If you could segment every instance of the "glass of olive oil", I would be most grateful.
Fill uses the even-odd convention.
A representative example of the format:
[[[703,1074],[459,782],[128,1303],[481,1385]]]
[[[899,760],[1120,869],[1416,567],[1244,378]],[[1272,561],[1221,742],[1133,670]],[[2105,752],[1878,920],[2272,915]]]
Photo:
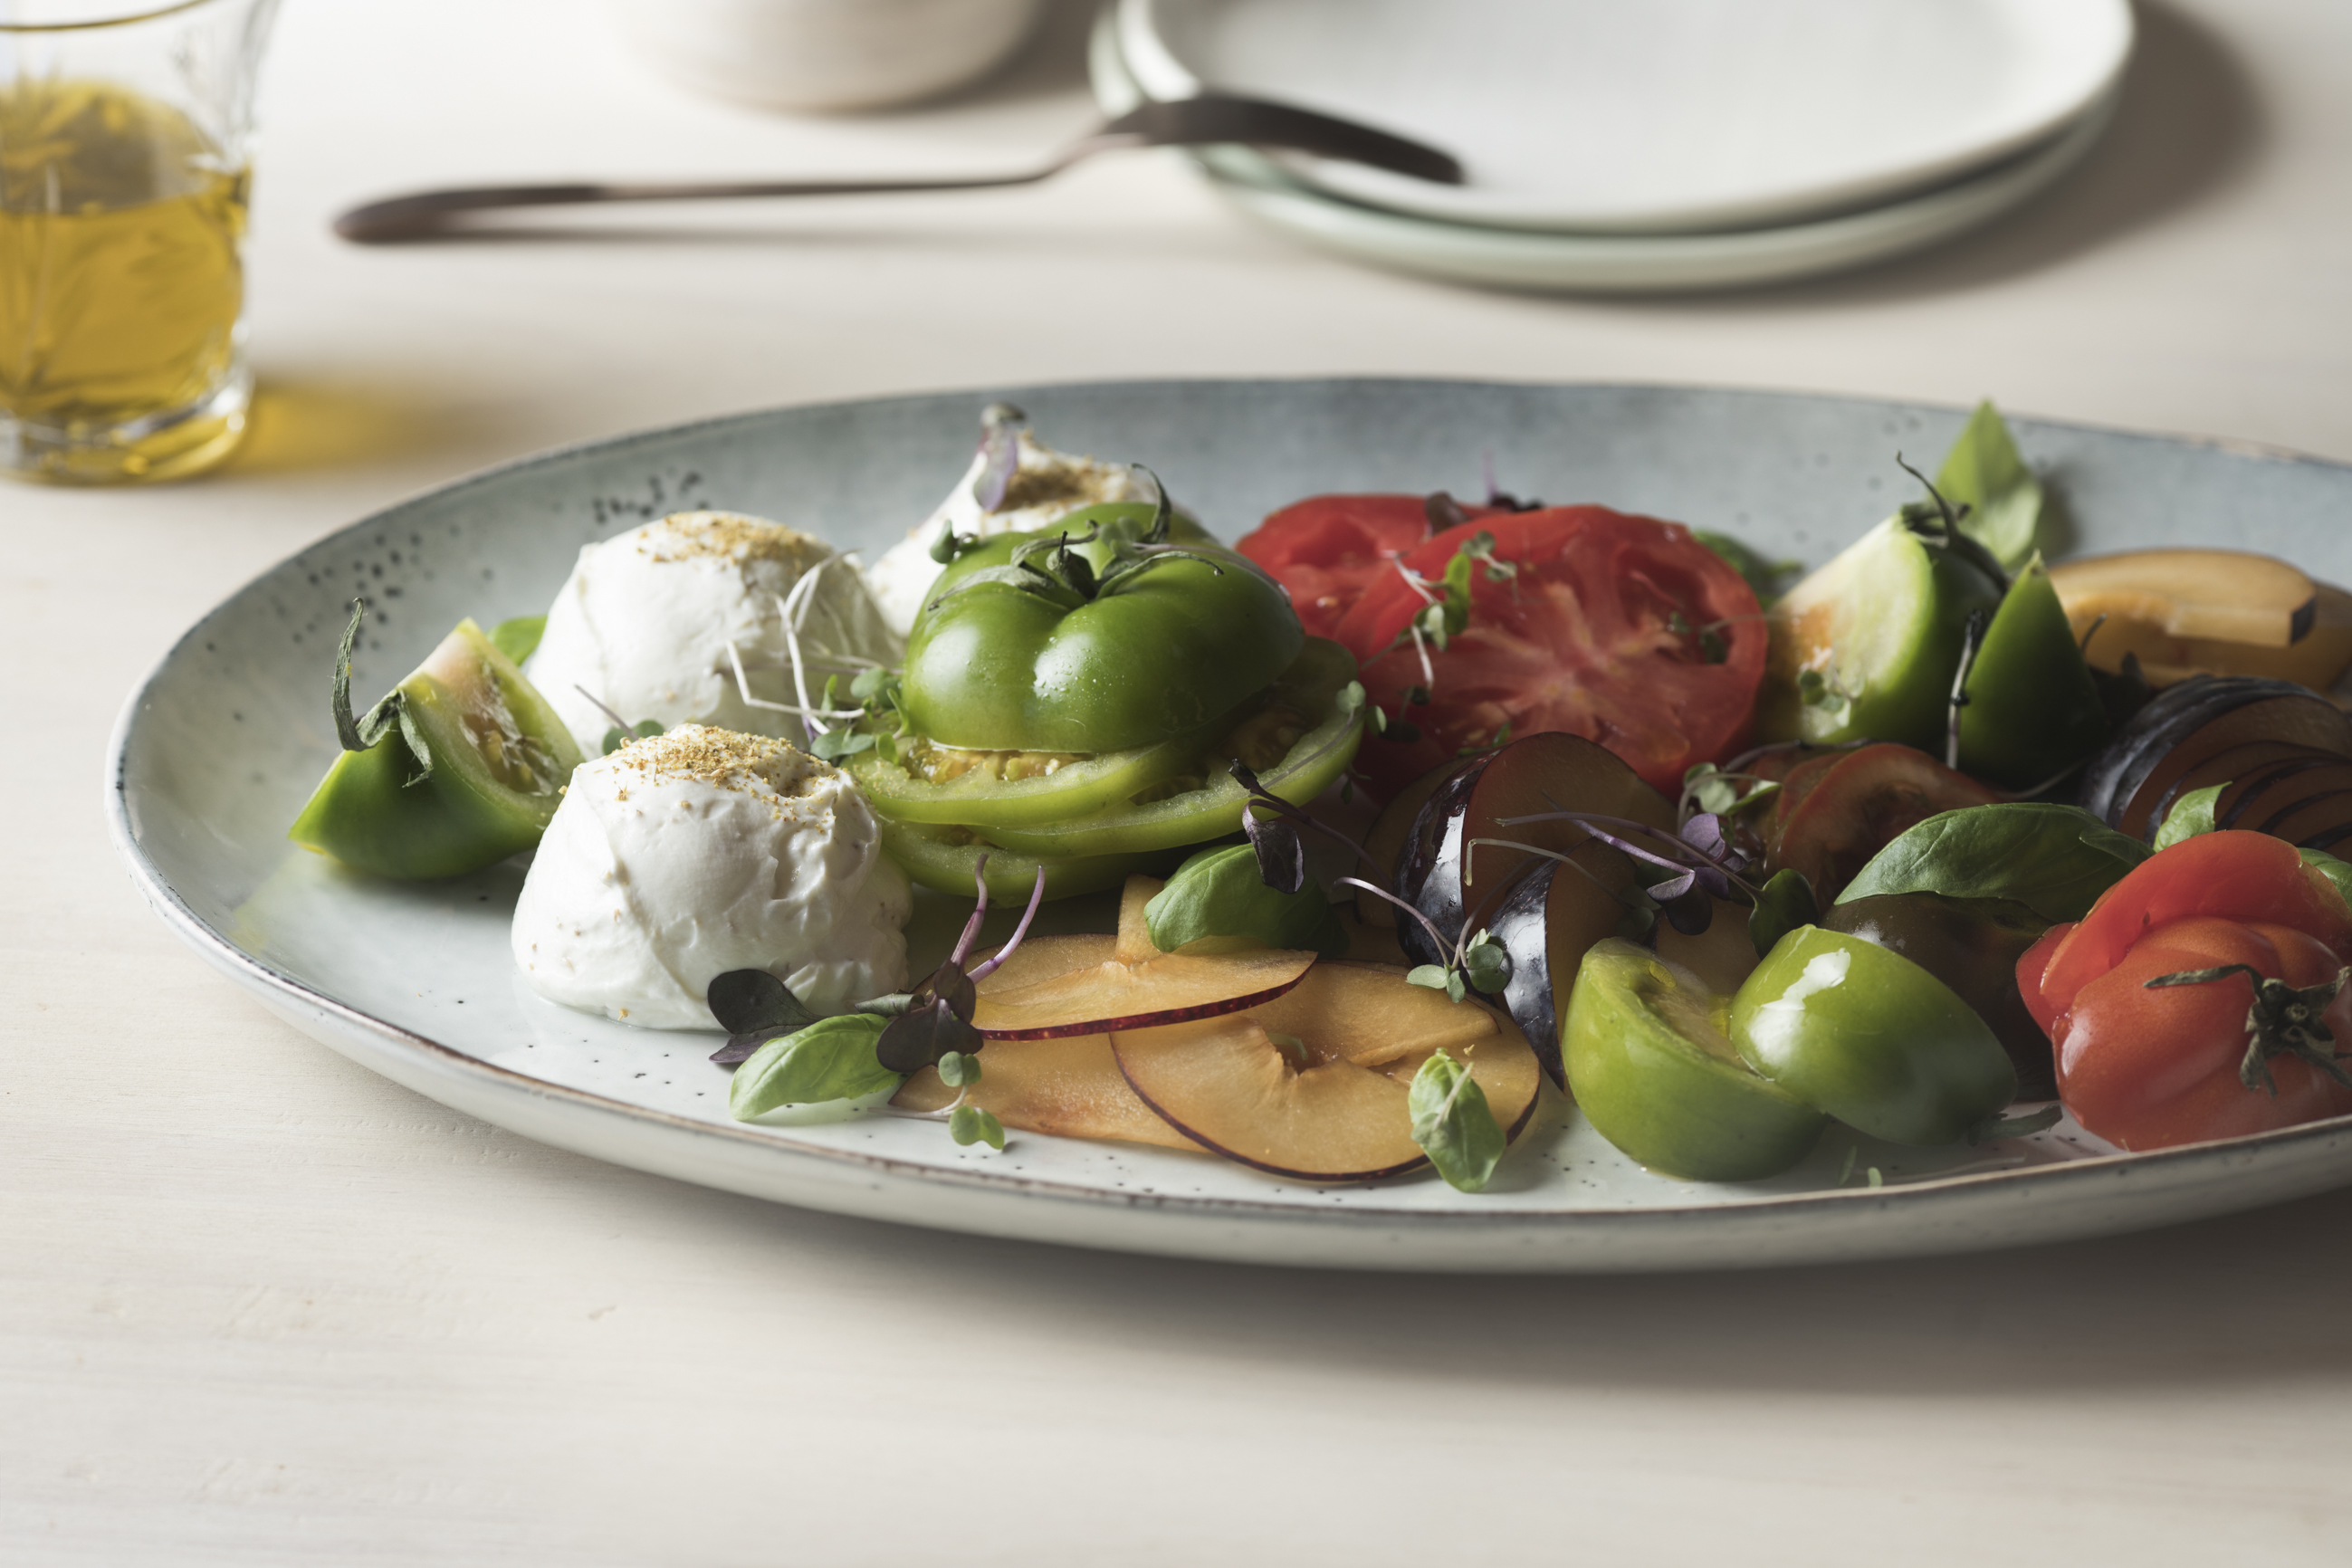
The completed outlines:
[[[249,181],[247,148],[255,74],[278,0],[0,0],[0,475],[49,482],[99,484],[164,479],[198,472],[227,457],[242,436],[253,383],[245,354],[243,244]]]

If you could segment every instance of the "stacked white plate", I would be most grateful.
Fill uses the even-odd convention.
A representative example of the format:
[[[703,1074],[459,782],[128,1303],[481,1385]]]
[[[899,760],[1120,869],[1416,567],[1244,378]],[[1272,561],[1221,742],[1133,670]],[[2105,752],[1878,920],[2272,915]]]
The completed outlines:
[[[2042,192],[2084,158],[2109,121],[2135,31],[2127,0],[1110,0],[1097,25],[1091,58],[1097,97],[1114,113],[1144,100],[1220,91],[1290,102],[1394,131],[1450,152],[1465,166],[1466,184],[1446,187],[1337,161],[1222,146],[1193,153],[1215,186],[1250,216],[1290,235],[1363,260],[1459,280],[1518,287],[1627,292],[1719,288],[1792,279],[1860,265],[1944,242]]]

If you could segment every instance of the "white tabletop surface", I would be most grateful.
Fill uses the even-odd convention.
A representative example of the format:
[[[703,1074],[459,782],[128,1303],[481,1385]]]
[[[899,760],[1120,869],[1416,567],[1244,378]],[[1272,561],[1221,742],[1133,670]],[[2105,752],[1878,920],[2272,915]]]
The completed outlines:
[[[103,838],[99,792],[103,737],[130,686],[190,620],[264,565],[376,506],[488,463],[556,444],[765,404],[1058,378],[1364,373],[1740,384],[1902,396],[2244,439],[2352,459],[2352,10],[2333,0],[2214,0],[2142,5],[2143,48],[2110,142],[2053,195],[1948,253],[1797,289],[1664,304],[1485,295],[1351,268],[1253,231],[1165,156],[1106,160],[1030,193],[663,215],[682,235],[599,214],[574,241],[359,251],[326,233],[339,205],[423,184],[513,177],[973,167],[1017,161],[1086,121],[1077,16],[1061,16],[1013,74],[960,101],[898,117],[801,121],[689,99],[630,61],[599,10],[547,0],[293,0],[267,76],[252,273],[262,402],[253,445],[228,471],[183,487],[100,494],[0,488],[0,727],[32,752],[0,784],[11,848],[0,943],[0,1561],[49,1563],[2327,1563],[2352,1551],[2352,1194],[2091,1246],[1905,1265],[1655,1279],[1490,1280],[1352,1276],[1139,1260],[865,1225],[694,1189],[539,1147],[397,1089],[293,1032],[204,966],[142,909]]]

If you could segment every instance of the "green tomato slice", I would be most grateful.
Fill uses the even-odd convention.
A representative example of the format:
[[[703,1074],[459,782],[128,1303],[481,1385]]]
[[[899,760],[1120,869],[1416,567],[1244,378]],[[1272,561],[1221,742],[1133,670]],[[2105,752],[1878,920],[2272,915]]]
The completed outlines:
[[[1743,1063],[1722,1027],[1722,1003],[1687,986],[1655,953],[1620,938],[1609,938],[1591,948],[1579,969],[1562,1025],[1561,1045],[1571,1092],[1587,1121],[1616,1147],[1647,1168],[1689,1181],[1735,1182],[1763,1179],[1788,1169],[1811,1151],[1829,1118]]]
[[[1990,1027],[1958,994],[1920,964],[1859,937],[1807,925],[1787,933],[1733,995],[1727,1021],[1730,1037],[1748,1065],[1806,1102],[1867,1134],[1898,1143],[1924,1146],[1954,1142],[2010,1103],[2017,1092],[2017,1072]]]
[[[1129,875],[1164,873],[1176,857],[1171,852],[1063,857],[1028,855],[990,844],[960,828],[884,821],[880,822],[882,848],[916,883],[942,893],[969,899],[974,895],[978,878],[984,875],[992,903],[1025,904],[1033,891],[1039,868],[1045,872],[1045,898],[1051,900],[1121,887]],[[987,856],[984,872],[980,865],[982,855]]]
[[[537,845],[581,756],[569,731],[514,664],[468,619],[459,625],[399,687],[409,719],[430,757],[420,758],[396,726],[367,750],[341,752],[289,832],[289,838],[364,871],[405,880],[446,878],[479,868]]]
[[[910,747],[901,741],[898,761],[886,761],[877,749],[861,752],[843,763],[879,816],[909,823],[981,827],[1032,826],[1087,816],[1129,800],[1164,781],[1199,768],[1202,756],[1239,717],[1232,715],[1153,745],[1062,762],[1050,772],[1013,779],[1003,778],[1000,763],[1034,753],[982,753],[982,762],[952,779],[934,783],[909,771],[904,760]]]
[[[1002,847],[1047,858],[1146,852],[1201,843],[1240,831],[1245,791],[1214,759],[1207,759],[1213,768],[1199,785],[1146,803],[1123,804],[1083,818],[1019,826],[990,826],[984,836]],[[1337,644],[1312,638],[1266,694],[1265,701],[1314,721],[1276,765],[1258,773],[1262,786],[1284,800],[1304,804],[1337,780],[1354,756],[1364,729],[1365,701],[1352,657]]]

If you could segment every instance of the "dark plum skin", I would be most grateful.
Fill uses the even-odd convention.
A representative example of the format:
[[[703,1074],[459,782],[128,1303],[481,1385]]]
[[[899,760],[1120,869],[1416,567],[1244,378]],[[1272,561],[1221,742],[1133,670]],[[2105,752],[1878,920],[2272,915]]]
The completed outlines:
[[[1399,898],[1414,906],[1451,942],[1459,938],[1465,911],[1461,903],[1460,875],[1464,826],[1471,795],[1489,761],[1483,757],[1472,761],[1436,790],[1418,813],[1396,868],[1393,887]],[[1447,956],[1437,952],[1429,932],[1421,922],[1402,915],[1397,923],[1399,943],[1415,964],[1443,963]]]
[[[1541,862],[1518,879],[1486,925],[1511,957],[1511,978],[1498,999],[1529,1042],[1545,1074],[1559,1088],[1567,1088],[1559,1026],[1558,996],[1553,984],[1549,910],[1556,877],[1579,874],[1557,862]]]
[[[2016,980],[2017,962],[2049,926],[2025,905],[2004,900],[1962,900],[1927,892],[1865,897],[1836,905],[1821,923],[1827,929],[1853,935],[1906,957],[1936,976],[1972,1008],[1991,1030],[2016,1068],[2021,1100],[2052,1100],[2057,1095],[2051,1042],[2027,1011]]]
[[[2205,755],[2235,742],[2274,738],[2352,756],[2352,731],[2326,700],[2295,683],[2250,677],[2215,677],[2200,675],[2160,691],[2133,716],[2093,760],[2085,774],[2080,800],[2084,808],[2122,831],[2150,837],[2158,824],[2132,821],[2132,806],[2178,749],[2194,744]],[[2275,704],[2276,718],[2255,723],[2252,715],[2242,716],[2208,738],[2202,732],[2256,703]]]

